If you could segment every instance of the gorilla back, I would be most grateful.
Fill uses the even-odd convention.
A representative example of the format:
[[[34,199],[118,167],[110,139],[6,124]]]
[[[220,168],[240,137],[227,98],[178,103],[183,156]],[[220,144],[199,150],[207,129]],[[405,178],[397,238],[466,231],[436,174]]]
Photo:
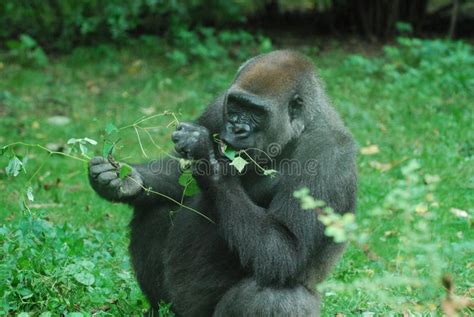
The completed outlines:
[[[151,164],[133,165],[133,172],[123,180],[118,177],[117,168],[99,156],[91,160],[89,177],[92,187],[104,198],[129,204],[134,207],[130,248],[133,266],[140,285],[150,302],[153,311],[157,311],[160,300],[172,303],[174,311],[180,316],[319,316],[320,299],[313,287],[325,278],[345,247],[324,235],[324,225],[318,220],[317,211],[303,210],[293,195],[294,191],[306,186],[314,198],[324,201],[338,213],[355,212],[357,177],[355,162],[356,148],[352,137],[326,98],[322,83],[315,74],[313,64],[306,57],[291,51],[277,51],[255,57],[242,65],[230,87],[206,108],[202,116],[192,123],[181,123],[172,136],[176,152],[184,158],[192,160],[192,173],[202,191],[186,200],[185,204],[205,214],[212,221],[181,207],[171,218],[170,211],[178,209],[172,202],[158,195],[149,195],[143,188],[150,188],[180,201],[183,189],[177,181],[181,173],[178,162],[168,158]],[[242,173],[237,173],[214,140],[216,133],[225,144],[248,156],[250,162]],[[268,177],[261,169],[276,169],[276,176]]]

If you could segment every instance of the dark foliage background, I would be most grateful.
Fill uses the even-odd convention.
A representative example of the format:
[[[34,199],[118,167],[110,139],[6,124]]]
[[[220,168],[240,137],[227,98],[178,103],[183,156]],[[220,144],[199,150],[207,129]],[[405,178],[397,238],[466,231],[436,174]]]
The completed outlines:
[[[56,0],[5,0],[0,2],[0,38],[3,46],[11,46],[7,40],[17,40],[21,34],[26,34],[33,38],[46,50],[59,51],[68,51],[77,45],[92,44],[107,41],[122,43],[129,37],[143,34],[160,35],[172,41],[183,30],[192,30],[204,26],[216,28],[253,28],[257,26],[279,25],[290,28],[296,25],[304,25],[310,32],[317,33],[330,31],[334,33],[354,33],[369,39],[388,39],[396,34],[396,23],[400,21],[410,24],[417,34],[434,30],[454,36],[456,27],[450,27],[450,22],[458,25],[462,35],[468,32],[474,17],[474,5],[465,0],[448,1],[444,0],[351,0],[299,0],[295,1],[283,0],[232,1],[216,0],[205,1],[201,0],[166,1],[158,0],[112,0],[108,1],[92,0],[66,1]]]

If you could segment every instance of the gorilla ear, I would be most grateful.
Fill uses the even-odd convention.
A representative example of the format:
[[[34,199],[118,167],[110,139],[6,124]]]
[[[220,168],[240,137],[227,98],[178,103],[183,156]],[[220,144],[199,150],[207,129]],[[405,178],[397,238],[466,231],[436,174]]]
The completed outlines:
[[[303,109],[303,101],[301,97],[297,94],[295,94],[292,98],[289,103],[289,112],[290,118],[292,121],[301,117]]]

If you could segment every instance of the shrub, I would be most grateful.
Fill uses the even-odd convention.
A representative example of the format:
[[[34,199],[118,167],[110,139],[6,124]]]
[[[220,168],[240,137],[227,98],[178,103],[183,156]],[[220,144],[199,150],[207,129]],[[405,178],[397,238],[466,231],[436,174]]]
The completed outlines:
[[[2,281],[0,285],[0,314],[7,315],[11,312],[41,312],[45,313],[50,312],[67,314],[72,312],[87,311],[108,311],[113,314],[121,314],[145,302],[131,273],[126,248],[126,233],[102,232],[82,227],[73,227],[69,224],[55,225],[41,217],[26,215],[17,222],[0,226],[0,247],[2,251],[0,255],[0,277]],[[86,308],[82,303],[88,303]]]
[[[352,56],[346,62],[346,66],[356,70],[356,75],[363,77],[368,75],[379,76],[386,78],[389,84],[388,88],[393,89],[401,93],[416,86],[419,95],[430,94],[433,90],[442,91],[445,95],[460,94],[474,94],[474,57],[472,46],[461,41],[425,40],[415,38],[399,37],[397,46],[384,46],[382,57],[370,59],[359,55]]]
[[[27,1],[5,0],[0,2],[0,40],[5,40],[17,38],[19,34],[26,33],[37,40],[44,48],[64,51],[69,50],[78,44],[90,43],[107,39],[116,42],[121,42],[130,32],[138,30],[148,33],[157,34],[164,34],[178,27],[187,27],[192,26],[193,21],[211,21],[216,24],[242,20],[242,10],[251,1],[242,1],[237,4],[221,0],[205,1],[196,1],[192,0],[182,1],[132,0],[124,1],[120,0],[104,1],[89,0],[75,1],[59,1],[53,0],[47,1],[35,0]]]

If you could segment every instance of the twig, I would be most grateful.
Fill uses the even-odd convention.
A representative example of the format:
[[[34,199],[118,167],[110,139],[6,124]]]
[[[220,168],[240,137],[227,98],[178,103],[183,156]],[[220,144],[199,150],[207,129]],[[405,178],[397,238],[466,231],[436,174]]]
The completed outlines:
[[[127,176],[128,178],[140,186],[145,192],[155,194],[162,197],[167,199],[183,208],[187,209],[201,216],[207,220],[214,224],[217,224],[213,220],[201,212],[191,207],[185,205],[171,197],[167,195],[153,190],[144,186],[131,177]]]
[[[61,152],[55,151],[53,151],[39,144],[33,144],[22,142],[15,142],[6,145],[1,148],[2,152],[3,151],[13,146],[20,145],[28,147],[36,147],[41,149],[47,152],[51,155],[57,155],[71,158],[80,161],[85,162],[89,161],[72,155]]]
[[[133,126],[133,127],[136,133],[138,139],[139,145],[141,149],[142,153],[143,154],[145,158],[149,158],[148,157],[143,147],[139,133],[136,125]]]
[[[113,158],[113,151],[115,146],[119,140],[117,140],[117,141],[113,143],[107,155],[107,159],[111,165],[118,169],[120,168],[120,164]]]

